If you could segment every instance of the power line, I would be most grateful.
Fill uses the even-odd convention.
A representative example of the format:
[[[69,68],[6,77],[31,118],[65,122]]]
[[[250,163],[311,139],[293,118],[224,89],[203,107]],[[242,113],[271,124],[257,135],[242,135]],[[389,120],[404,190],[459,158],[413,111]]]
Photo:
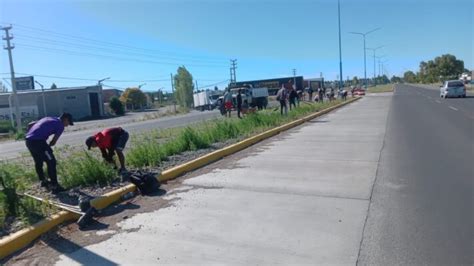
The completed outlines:
[[[68,55],[83,56],[99,58],[106,58],[108,59],[122,61],[137,62],[153,64],[162,65],[174,65],[172,66],[183,65],[179,63],[167,62],[160,62],[156,61],[139,59],[135,58],[127,58],[107,55],[103,55],[84,52],[71,51],[69,50],[55,48],[38,46],[25,44],[21,43],[17,43],[18,47],[40,51],[48,52],[57,54],[58,52],[64,54]],[[207,67],[211,68],[214,67],[219,68],[225,65],[219,65],[197,64],[184,64],[188,66],[201,67]]]
[[[205,88],[211,87],[225,83],[226,83],[230,80],[228,79],[212,84],[210,84],[203,86],[201,86],[200,89]]]
[[[68,80],[88,81],[92,81],[97,82],[98,79],[92,78],[88,78],[68,77],[61,76],[47,75],[38,74],[24,73],[16,72],[16,74],[32,76],[38,77],[49,78],[61,79]],[[117,83],[124,82],[159,82],[168,81],[168,79],[148,79],[140,80],[142,79],[132,80],[119,80],[109,79],[108,82],[119,82]],[[8,74],[6,73],[0,73],[1,74]]]
[[[121,44],[107,41],[103,41],[74,35],[61,33],[53,31],[32,27],[24,25],[16,24],[12,24],[24,30],[35,32],[41,32],[43,36],[45,33],[49,34],[68,38],[73,39],[85,41],[101,44],[105,44],[109,46],[113,46],[136,50],[147,51],[158,53],[174,54],[174,55],[178,56],[194,58],[208,58],[209,61],[211,57],[200,56],[192,55],[180,54],[171,52],[167,52],[151,49],[136,47],[134,46]],[[217,60],[224,60],[222,59],[214,59]]]
[[[86,78],[72,77],[58,76],[52,75],[36,74],[28,73],[16,72],[16,74],[23,75],[39,77],[48,78],[52,78],[68,80],[89,81],[93,81],[95,82],[99,79],[95,78]],[[169,79],[137,79],[123,80],[109,79],[108,82],[116,83],[135,82],[162,82],[169,81]],[[217,85],[226,81],[228,81],[228,79],[227,79],[223,81],[220,79],[198,79],[201,81],[219,81]],[[0,73],[0,75],[8,75],[11,73]],[[158,77],[165,77],[165,75],[161,75]],[[209,85],[207,86],[212,86],[213,84]]]
[[[91,50],[97,50],[106,52],[111,53],[118,53],[131,55],[135,56],[148,57],[146,58],[153,57],[159,59],[165,59],[179,61],[179,60],[183,61],[184,59],[176,57],[170,56],[158,56],[156,55],[137,52],[129,52],[118,49],[114,49],[97,46],[86,45],[69,42],[59,41],[57,40],[38,37],[28,36],[29,35],[16,34],[16,38],[20,40],[24,40],[26,41],[33,40],[36,42],[44,43],[56,46],[63,46],[67,45],[67,47],[71,47],[84,48]],[[223,63],[223,62],[212,61],[197,59],[185,59],[186,61],[199,62],[212,64]]]

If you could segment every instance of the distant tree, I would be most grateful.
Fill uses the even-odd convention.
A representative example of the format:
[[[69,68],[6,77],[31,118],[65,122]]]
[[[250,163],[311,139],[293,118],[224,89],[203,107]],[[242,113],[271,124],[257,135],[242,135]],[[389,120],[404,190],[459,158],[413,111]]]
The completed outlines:
[[[400,83],[402,82],[402,78],[401,78],[397,76],[392,76],[390,80],[391,83]]]
[[[129,108],[133,110],[135,110],[139,108],[142,108],[145,104],[146,106],[147,100],[146,95],[138,88],[127,88],[119,99]]]
[[[352,85],[355,86],[359,84],[359,80],[357,76],[354,76],[352,80]]]
[[[464,69],[464,63],[462,60],[458,60],[454,55],[446,54],[439,57],[436,57],[434,60],[439,76],[441,80],[439,81],[442,81],[450,79],[456,79],[463,73]]]
[[[214,88],[214,91],[218,91],[219,89],[216,85]]]
[[[462,60],[458,60],[454,55],[447,54],[439,56],[432,60],[425,62],[424,61],[420,62],[419,71],[417,74],[418,81],[425,83],[435,83],[446,80],[451,79],[456,79],[463,73],[464,69],[464,63]]]
[[[120,116],[125,114],[124,106],[122,102],[120,101],[118,97],[113,97],[110,99],[109,106],[116,115],[120,115]]]
[[[51,89],[57,89],[57,85],[54,83],[53,82],[50,88]]]
[[[183,66],[178,68],[177,73],[174,77],[175,88],[176,98],[178,104],[184,107],[191,107],[193,103],[193,91],[194,89],[193,78],[189,71]]]
[[[417,82],[417,75],[412,71],[406,71],[403,78],[405,82],[409,83],[413,83]]]

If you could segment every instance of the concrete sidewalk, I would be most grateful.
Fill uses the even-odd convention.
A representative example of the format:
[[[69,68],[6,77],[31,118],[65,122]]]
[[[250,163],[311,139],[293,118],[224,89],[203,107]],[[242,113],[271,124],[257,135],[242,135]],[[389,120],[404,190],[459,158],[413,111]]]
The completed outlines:
[[[228,264],[355,264],[357,260],[372,189],[383,143],[391,93],[381,93],[358,101],[316,120],[211,165],[188,176],[176,193],[166,196],[171,206],[149,213],[139,214],[119,223],[123,230],[107,240],[61,256],[58,264],[62,265],[99,263],[103,265],[126,264]]]

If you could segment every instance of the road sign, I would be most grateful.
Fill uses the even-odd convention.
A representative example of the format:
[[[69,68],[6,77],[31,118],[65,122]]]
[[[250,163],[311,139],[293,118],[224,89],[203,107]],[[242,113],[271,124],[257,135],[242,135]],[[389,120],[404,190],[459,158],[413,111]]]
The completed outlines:
[[[30,76],[26,77],[19,77],[15,78],[15,82],[16,90],[34,90],[34,78],[33,76]]]

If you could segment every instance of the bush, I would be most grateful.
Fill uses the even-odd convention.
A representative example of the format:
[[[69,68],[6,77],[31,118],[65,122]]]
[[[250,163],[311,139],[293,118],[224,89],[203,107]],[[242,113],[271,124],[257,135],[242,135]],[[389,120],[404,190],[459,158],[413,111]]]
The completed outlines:
[[[68,159],[58,159],[58,174],[60,179],[60,183],[66,188],[76,187],[86,185],[99,185],[101,186],[110,184],[113,180],[117,178],[117,174],[112,165],[104,162],[97,157],[85,151],[73,153],[66,158]]]
[[[111,109],[112,109],[115,114],[120,116],[125,114],[124,106],[122,102],[120,101],[118,97],[112,97],[110,100],[109,105]]]
[[[0,184],[2,189],[0,191],[0,228],[3,228],[5,223],[5,219],[10,216],[19,217],[29,223],[36,222],[42,213],[40,209],[35,207],[28,199],[19,197],[19,194],[27,189],[33,181],[35,176],[34,172],[26,170],[24,166],[18,163],[14,164],[6,163],[0,163]]]
[[[8,120],[1,120],[0,123],[0,133],[9,133],[13,131],[15,129],[11,126],[11,122]]]

